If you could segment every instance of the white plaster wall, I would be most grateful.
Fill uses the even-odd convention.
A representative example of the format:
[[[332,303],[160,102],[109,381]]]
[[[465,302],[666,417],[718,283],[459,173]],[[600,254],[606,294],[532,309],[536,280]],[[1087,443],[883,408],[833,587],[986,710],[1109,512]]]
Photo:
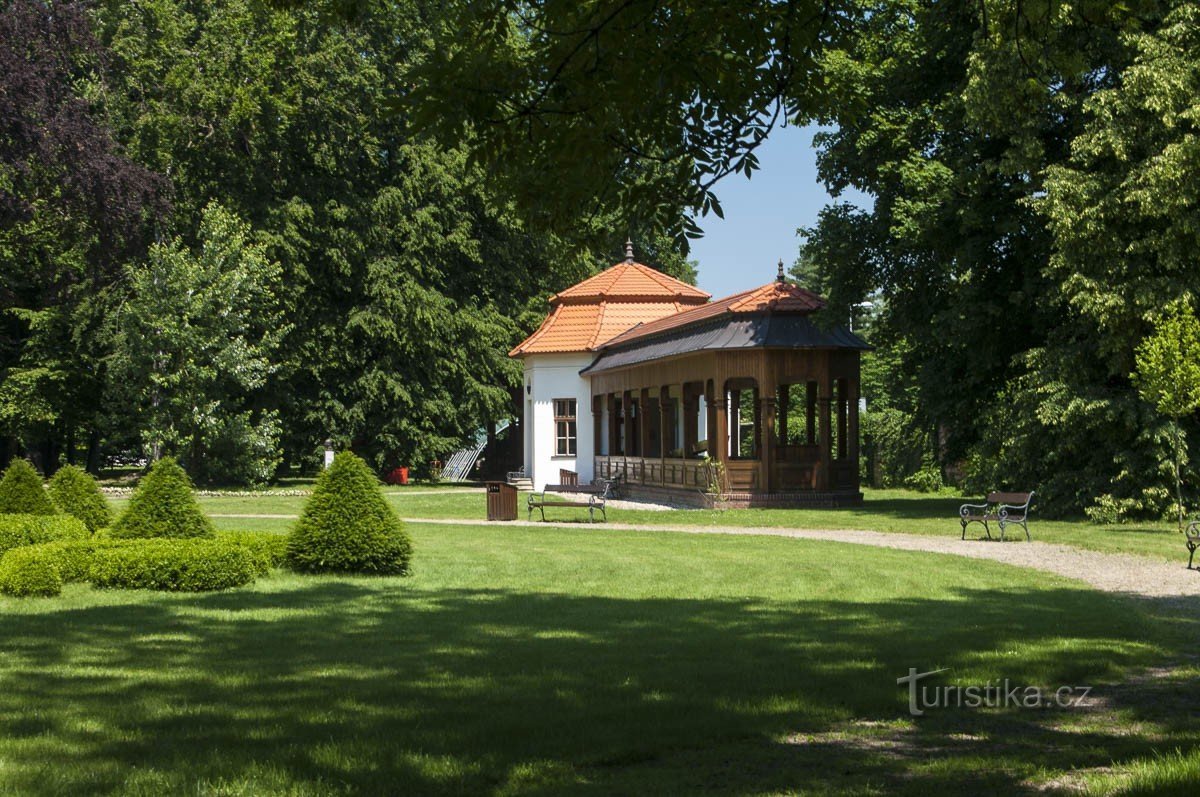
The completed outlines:
[[[586,483],[593,479],[593,448],[594,438],[590,380],[579,375],[579,371],[591,363],[595,356],[583,354],[543,354],[527,355],[524,359],[524,375],[526,408],[525,467],[535,490],[543,490],[546,484],[558,484],[560,468],[578,472],[580,481]],[[576,453],[574,457],[555,457],[555,439],[553,399],[575,398],[577,402],[577,432]]]

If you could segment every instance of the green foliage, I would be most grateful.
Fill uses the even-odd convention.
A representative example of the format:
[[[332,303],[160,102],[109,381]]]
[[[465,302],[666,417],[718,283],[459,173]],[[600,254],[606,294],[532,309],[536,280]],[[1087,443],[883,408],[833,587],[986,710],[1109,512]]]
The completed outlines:
[[[331,466],[322,473],[288,541],[288,562],[293,569],[304,572],[345,572],[371,574],[407,574],[412,553],[411,543],[401,521],[383,496],[377,480],[362,460],[350,452],[342,452],[335,457]]]
[[[14,458],[0,479],[0,514],[33,514],[50,515],[58,512],[47,492],[39,475],[26,459]]]
[[[443,459],[486,421],[511,417],[521,368],[504,354],[542,320],[546,296],[591,272],[593,253],[525,228],[486,168],[470,161],[459,145],[441,148],[409,130],[407,117],[395,114],[396,86],[411,85],[411,67],[424,57],[443,17],[409,3],[365,3],[361,16],[334,24],[320,4],[264,4],[250,0],[221,0],[200,4],[175,0],[148,0],[143,4],[101,3],[95,13],[100,37],[121,67],[110,95],[113,116],[131,155],[173,178],[178,240],[156,250],[156,269],[182,270],[178,260],[205,260],[198,222],[212,199],[252,228],[245,242],[283,270],[271,291],[290,328],[269,354],[264,387],[238,388],[239,373],[225,373],[215,387],[206,387],[214,350],[199,350],[200,377],[153,366],[154,348],[147,343],[133,371],[144,408],[151,373],[198,391],[197,413],[211,428],[190,420],[190,404],[159,390],[163,416],[151,416],[164,441],[201,439],[202,450],[174,450],[197,481],[238,482],[268,476],[280,448],[288,461],[314,463],[323,439],[355,440],[357,449],[377,470]],[[141,418],[116,405],[111,416],[122,435],[142,439]],[[166,319],[166,351],[177,354],[195,335]],[[628,216],[596,221],[608,245],[625,235]],[[171,293],[155,303],[157,318],[187,300]],[[206,309],[198,315],[206,332],[219,324]]]
[[[96,480],[83,469],[73,465],[67,465],[60,468],[51,479],[49,483],[49,495],[59,510],[84,522],[90,532],[96,532],[112,523],[113,513]]]
[[[60,540],[88,539],[89,533],[82,521],[68,515],[13,515],[0,515],[0,553],[13,548]]]
[[[138,484],[124,511],[110,530],[112,538],[139,538],[170,537],[174,538],[213,537],[214,531],[211,522],[201,509],[193,494],[191,481],[176,461],[168,457],[157,462]]]
[[[52,556],[40,546],[11,549],[0,556],[0,592],[17,597],[52,597],[60,594],[63,586],[63,578]]]
[[[526,217],[576,235],[592,216],[618,208],[623,219],[649,219],[681,237],[700,234],[692,216],[724,214],[711,187],[726,174],[750,176],[759,166],[754,152],[779,119],[810,112],[826,98],[814,54],[829,38],[819,35],[829,11],[815,0],[788,4],[759,0],[733,3],[699,0],[661,4],[644,0],[530,4],[515,14],[512,4],[499,0],[459,0],[441,5],[441,23],[432,29],[433,45],[410,72],[411,91],[405,95],[404,112],[451,146],[462,142],[462,130],[473,130],[472,151]]]
[[[219,540],[193,539],[147,539],[93,549],[87,580],[100,588],[147,589],[164,591],[195,592],[222,590],[251,583],[258,571],[255,557],[246,546]]]
[[[1182,469],[1186,463],[1187,447],[1180,421],[1200,409],[1200,323],[1187,300],[1177,300],[1168,307],[1164,315],[1155,322],[1153,334],[1143,340],[1135,351],[1136,371],[1131,377],[1142,399],[1153,404],[1159,413],[1172,419],[1173,473],[1175,480],[1178,528],[1182,531],[1185,512],[1182,494]]]
[[[912,416],[898,409],[887,407],[877,408],[868,403],[868,411],[862,415],[861,423],[864,440],[864,466],[871,484],[876,487],[896,487],[906,484],[908,479],[920,471],[931,450],[931,446],[928,434],[918,427]]]
[[[940,468],[933,464],[926,464],[918,470],[905,478],[904,485],[910,489],[926,493],[938,492],[943,486],[942,474]]]
[[[85,539],[70,539],[34,545],[25,550],[34,550],[56,566],[64,583],[87,582],[92,559],[96,550],[117,545],[130,544],[124,541]]]
[[[851,3],[848,25],[822,57],[834,127],[818,135],[820,174],[833,193],[852,187],[872,196],[870,208],[832,205],[807,234],[802,258],[829,289],[832,308],[846,309],[867,298],[884,300],[876,332],[884,347],[902,345],[900,377],[917,388],[908,411],[921,429],[938,430],[937,457],[949,468],[964,462],[968,489],[1037,488],[1048,515],[1080,511],[1107,493],[1119,504],[1157,517],[1171,472],[1162,468],[1172,440],[1145,410],[1130,381],[1135,349],[1151,316],[1196,284],[1198,239],[1193,135],[1181,120],[1194,117],[1200,83],[1195,64],[1197,11],[1192,3],[1132,3],[1016,4],[989,1],[983,4]]]
[[[278,426],[274,412],[255,413],[248,405],[250,395],[264,387],[270,375],[279,367],[275,352],[288,327],[282,320],[278,298],[280,269],[251,238],[250,227],[214,201],[204,208],[199,229],[199,246],[193,251],[179,238],[151,247],[148,262],[129,265],[126,273],[131,295],[121,311],[113,370],[115,382],[135,411],[145,448],[155,459],[161,453],[177,454],[204,481],[227,479],[243,482],[264,482],[272,476],[278,463]]]
[[[219,531],[216,539],[226,543],[240,546],[246,549],[253,559],[257,574],[263,575],[286,564],[288,552],[288,535],[257,532]]]

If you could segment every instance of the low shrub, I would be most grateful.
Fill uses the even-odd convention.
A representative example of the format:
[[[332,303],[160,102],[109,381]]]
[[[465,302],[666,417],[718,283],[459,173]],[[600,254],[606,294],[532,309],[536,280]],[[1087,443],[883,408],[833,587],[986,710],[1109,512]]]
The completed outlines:
[[[82,521],[68,515],[0,514],[0,554],[15,548],[60,540],[85,539],[89,536],[87,528]]]
[[[17,597],[52,597],[61,594],[63,578],[52,556],[41,546],[13,548],[0,556],[0,592]]]
[[[0,479],[0,514],[11,514],[54,515],[58,512],[42,483],[41,477],[26,459],[14,458]]]
[[[49,482],[49,491],[50,497],[59,510],[80,520],[85,524],[90,532],[94,532],[111,524],[113,519],[112,511],[99,486],[95,479],[83,469],[72,465],[68,465],[59,469]]]
[[[921,469],[904,479],[904,486],[917,491],[929,493],[938,492],[943,486],[942,474],[939,468],[932,464],[926,464]]]
[[[191,482],[184,470],[171,458],[164,458],[155,464],[137,486],[125,510],[110,530],[112,538],[179,538],[214,537],[212,523],[202,511],[193,494]]]
[[[287,558],[288,540],[286,535],[261,532],[229,531],[217,532],[217,540],[245,548],[251,555],[255,562],[257,575],[265,575],[273,569],[284,566]]]
[[[93,551],[87,579],[97,587],[191,592],[212,591],[241,586],[252,582],[258,570],[255,557],[246,546],[219,540],[152,539],[98,547]]]
[[[413,548],[402,522],[383,496],[378,481],[363,460],[349,452],[341,452],[320,476],[297,524],[288,537],[288,565],[299,572],[340,572],[374,574],[407,574]]]

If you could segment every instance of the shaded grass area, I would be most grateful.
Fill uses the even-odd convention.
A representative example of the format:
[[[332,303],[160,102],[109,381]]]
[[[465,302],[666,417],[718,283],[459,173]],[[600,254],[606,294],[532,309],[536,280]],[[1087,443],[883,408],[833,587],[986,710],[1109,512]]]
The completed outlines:
[[[1062,579],[991,563],[883,549],[864,558],[859,547],[812,541],[577,530],[413,525],[418,558],[412,579],[273,576],[250,588],[205,597],[98,591],[74,585],[58,600],[0,600],[0,793],[397,793],[446,794],[779,793],[800,790],[834,793],[1006,793],[1077,776],[1071,770],[1141,762],[1200,741],[1195,699],[1197,623],[1161,605],[1099,594]],[[912,668],[950,667],[949,683],[1093,684],[1103,705],[1092,711],[948,710],[913,720],[895,680]],[[1154,681],[1130,678],[1148,667],[1167,667]]]
[[[980,499],[929,495],[903,490],[867,490],[862,507],[841,509],[795,509],[685,510],[657,511],[611,508],[608,513],[610,522],[662,525],[775,527],[811,529],[858,529],[957,538],[961,533],[956,511],[964,501]],[[1151,523],[1101,526],[1085,521],[1042,520],[1037,513],[1035,503],[1030,523],[1032,539],[1107,553],[1129,553],[1184,566],[1187,556],[1182,537],[1171,524]],[[486,499],[483,491],[430,494],[423,488],[387,490],[387,498],[403,517],[448,519],[463,518],[482,519],[486,517]],[[261,496],[257,497],[208,497],[199,499],[208,513],[227,514],[300,514],[304,497]],[[548,513],[553,519],[586,521],[586,510],[558,509]],[[1019,527],[1011,530],[1011,539],[1025,539]],[[970,536],[983,536],[979,525],[971,525]],[[519,517],[525,519],[523,494],[519,502]],[[243,520],[232,527],[242,527]]]

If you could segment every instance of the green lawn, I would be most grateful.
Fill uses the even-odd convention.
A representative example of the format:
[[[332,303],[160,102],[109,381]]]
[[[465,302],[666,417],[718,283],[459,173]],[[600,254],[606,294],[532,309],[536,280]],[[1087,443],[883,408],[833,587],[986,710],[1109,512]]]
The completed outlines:
[[[794,510],[764,509],[714,511],[696,510],[651,511],[626,509],[610,509],[609,521],[642,524],[704,526],[756,526],[819,529],[861,529],[956,538],[961,532],[956,513],[964,498],[936,496],[901,490],[866,490],[863,507],[837,510],[807,509]],[[1170,523],[1100,526],[1083,520],[1065,521],[1042,520],[1037,516],[1036,501],[1030,527],[1035,540],[1058,543],[1101,552],[1134,554],[1176,564],[1185,564],[1187,556],[1182,537]],[[454,491],[431,494],[423,487],[388,489],[387,498],[405,518],[486,518],[485,495],[481,492]],[[200,500],[208,512],[220,514],[299,514],[305,498],[281,496],[253,497],[207,497]],[[553,518],[565,520],[586,520],[586,510],[555,510]],[[245,526],[245,521],[222,522],[223,527]],[[1019,527],[1012,534],[1023,540]],[[973,533],[979,535],[979,526],[972,526]]]
[[[617,532],[594,528],[414,526],[416,573],[409,579],[305,577],[279,573],[243,590],[200,596],[98,591],[76,584],[59,599],[0,600],[0,793],[408,794],[913,793],[1010,793],[1048,784],[1118,792],[1131,784],[1176,785],[1198,770],[1186,753],[1200,743],[1196,698],[1197,616],[1175,617],[1166,605],[1100,594],[1067,580],[992,563],[932,555],[775,538]],[[1093,710],[944,710],[913,720],[896,680],[910,668],[951,668],[948,681],[966,685],[1008,678],[1021,684],[1094,686],[1101,705]]]

